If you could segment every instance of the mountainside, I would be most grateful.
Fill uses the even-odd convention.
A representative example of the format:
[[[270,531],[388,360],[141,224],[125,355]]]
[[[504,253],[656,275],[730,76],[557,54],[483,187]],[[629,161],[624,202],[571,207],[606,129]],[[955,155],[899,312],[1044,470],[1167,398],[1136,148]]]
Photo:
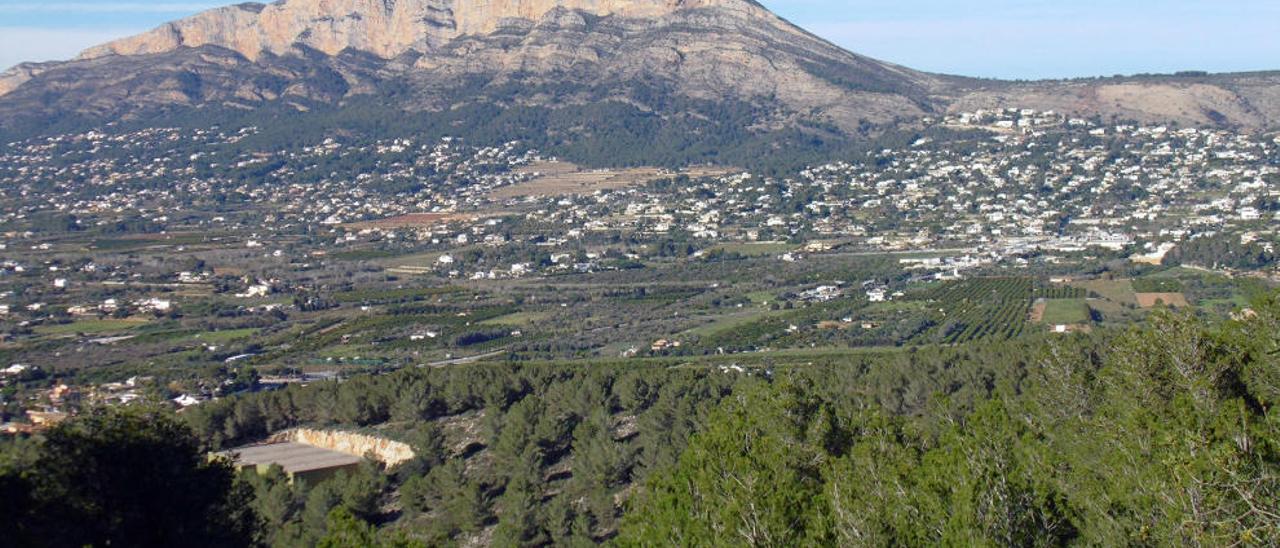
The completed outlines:
[[[941,112],[999,107],[1050,108],[1074,114],[1262,129],[1280,125],[1280,76],[1256,75],[1074,82],[1006,83],[927,74],[850,53],[796,27],[749,0],[284,0],[270,5],[242,4],[211,10],[139,35],[91,48],[72,61],[21,65],[0,75],[0,132],[23,133],[117,121],[136,123],[198,115],[216,121],[261,108],[281,112],[360,110],[360,118],[379,118],[392,125],[449,124],[457,133],[505,131],[509,137],[543,136],[555,143],[598,143],[609,138],[650,142],[682,135],[698,136],[706,147],[699,157],[714,156],[722,149],[840,141],[873,128]]]
[[[768,116],[757,116],[759,125],[791,125],[797,115],[853,129],[862,121],[883,122],[933,111],[932,93],[943,85],[935,77],[851,54],[807,33],[747,0],[666,0],[453,2],[438,0],[291,0],[267,6],[250,3],[209,11],[138,36],[92,48],[71,62],[16,67],[2,78],[0,112],[6,120],[69,113],[91,119],[140,116],[177,107],[255,107],[271,101],[333,103],[348,97],[394,93],[396,105],[412,111],[447,109],[487,91],[491,101],[556,106],[612,100],[646,111],[662,112],[670,97],[743,102],[766,108]]]
[[[536,20],[556,9],[577,10],[595,15],[631,18],[662,18],[682,9],[715,8],[749,18],[768,18],[768,11],[744,0],[515,0],[459,2],[447,0],[294,0],[267,5],[243,4],[213,10],[160,27],[148,33],[106,44],[84,52],[80,58],[167,52],[181,46],[219,45],[238,52],[250,59],[256,59],[265,52],[284,54],[301,45],[332,55],[347,49],[365,51],[387,59],[412,50],[422,52],[431,51],[459,36],[489,34],[519,19]]]
[[[986,83],[957,91],[948,108],[952,112],[972,111],[980,108],[1015,107],[1057,111],[1083,116],[1097,116],[1156,123],[1171,122],[1204,127],[1225,127],[1248,131],[1280,129],[1280,72],[1213,74],[1191,72],[1172,75],[1155,75],[1060,81],[1005,83]]]

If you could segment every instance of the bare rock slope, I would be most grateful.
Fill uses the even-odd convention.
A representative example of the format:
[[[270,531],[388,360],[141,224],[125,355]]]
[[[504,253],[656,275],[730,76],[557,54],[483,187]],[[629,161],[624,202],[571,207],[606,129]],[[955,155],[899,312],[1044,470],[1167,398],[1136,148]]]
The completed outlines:
[[[935,110],[931,95],[944,84],[939,78],[849,53],[798,28],[748,0],[287,0],[270,5],[242,4],[208,11],[135,36],[89,49],[73,61],[50,65],[22,65],[0,76],[0,115],[51,114],[61,110],[98,118],[137,116],[165,108],[217,104],[255,106],[264,101],[299,99],[328,101],[375,92],[389,83],[411,87],[406,108],[440,108],[454,101],[447,91],[478,78],[497,83],[557,83],[561,93],[518,100],[573,105],[572,86],[617,86],[619,100],[650,107],[652,101],[627,91],[635,81],[689,98],[767,101],[776,106],[777,124],[793,114],[822,119],[848,129],[863,121],[882,122]],[[313,83],[317,78],[331,81],[322,91]]]
[[[1272,74],[1068,82],[1005,83],[928,74],[847,52],[785,21],[751,0],[284,0],[271,4],[241,4],[207,11],[136,36],[93,47],[69,62],[20,65],[0,75],[0,131],[39,130],[54,121],[87,124],[220,109],[247,110],[274,106],[305,110],[320,107],[338,108],[360,98],[372,98],[389,109],[415,113],[446,112],[482,102],[503,110],[518,106],[560,111],[610,103],[652,115],[660,123],[701,118],[714,123],[715,108],[690,112],[689,101],[731,105],[743,134],[793,130],[846,136],[864,128],[948,111],[1011,106],[1052,109],[1080,115],[1265,129],[1280,126],[1280,78]]]
[[[1149,122],[1175,122],[1191,126],[1210,127],[1219,126],[1254,131],[1280,128],[1280,72],[1218,75],[1194,74],[1116,78],[1080,81],[1046,82],[989,85],[957,92],[947,108],[951,111],[972,111],[980,108],[1023,107],[1057,111],[1085,117],[1092,116]]]

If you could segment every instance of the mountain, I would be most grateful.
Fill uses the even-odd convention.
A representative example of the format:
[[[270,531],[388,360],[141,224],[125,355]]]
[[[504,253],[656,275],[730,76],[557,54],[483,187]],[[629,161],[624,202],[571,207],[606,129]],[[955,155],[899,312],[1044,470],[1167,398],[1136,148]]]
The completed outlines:
[[[412,96],[403,103],[410,109],[444,109],[462,99],[449,92],[481,79],[491,89],[515,83],[544,93],[515,93],[511,100],[556,105],[600,98],[581,98],[582,88],[609,88],[602,98],[634,103],[640,109],[654,107],[634,89],[640,86],[694,99],[776,100],[782,118],[799,113],[824,116],[843,127],[923,114],[935,107],[928,96],[942,84],[936,77],[851,54],[800,29],[747,0],[288,0],[270,5],[244,4],[217,9],[156,28],[148,33],[95,47],[68,63],[20,66],[5,74],[0,92],[7,91],[0,109],[5,115],[47,115],[69,110],[90,117],[135,116],[173,106],[254,106],[277,100],[331,101],[378,92],[381,85],[397,84]]]
[[[1163,77],[1067,82],[1008,83],[930,74],[850,53],[789,23],[751,0],[282,0],[273,4],[241,4],[208,11],[135,36],[91,48],[72,61],[20,65],[0,75],[0,131],[13,134],[115,122],[143,124],[197,118],[218,122],[239,116],[308,112],[326,124],[372,123],[486,136],[536,139],[546,146],[588,148],[605,155],[619,143],[658,143],[656,150],[683,151],[670,161],[712,160],[731,149],[748,155],[784,146],[830,144],[895,123],[954,110],[1014,106],[1141,120],[1163,120],[1262,129],[1280,126],[1280,76],[1273,74]]]
[[[1169,75],[1153,75],[1036,82],[986,82],[958,89],[948,107],[952,112],[971,111],[981,108],[1023,107],[1064,112],[1086,117],[1093,116],[1158,123],[1169,122],[1206,127],[1223,127],[1246,131],[1274,130],[1280,128],[1280,72],[1213,74],[1193,71]]]

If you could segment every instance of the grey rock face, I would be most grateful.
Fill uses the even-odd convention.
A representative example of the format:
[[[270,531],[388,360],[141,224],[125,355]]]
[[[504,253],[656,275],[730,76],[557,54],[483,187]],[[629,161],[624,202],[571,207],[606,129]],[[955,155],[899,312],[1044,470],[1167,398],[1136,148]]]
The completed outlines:
[[[216,105],[254,106],[290,98],[329,102],[374,91],[389,83],[408,86],[414,99],[400,106],[409,109],[445,108],[450,89],[472,77],[509,83],[612,86],[620,90],[617,99],[642,104],[648,101],[625,93],[632,81],[656,83],[683,97],[712,100],[726,99],[775,102],[792,114],[850,129],[865,121],[880,122],[919,115],[936,107],[929,95],[942,85],[936,77],[849,53],[782,20],[756,4],[742,0],[514,0],[481,2],[438,0],[293,0],[268,6],[250,4],[218,9],[163,26],[145,34],[92,48],[73,61],[33,69],[20,67],[0,78],[0,115],[27,116],[68,112],[88,118],[137,117],[158,110]],[[572,97],[543,94],[527,100],[549,105]]]
[[[1052,109],[1077,115],[1263,129],[1280,126],[1280,78],[1273,74],[1069,82],[1009,83],[932,75],[850,53],[796,27],[749,0],[286,0],[268,5],[245,4],[212,10],[133,37],[94,47],[70,62],[20,65],[0,74],[0,131],[57,117],[90,123],[143,119],[154,114],[216,108],[252,109],[270,105],[339,105],[356,98],[385,96],[386,107],[410,111],[438,111],[473,101],[567,108],[608,100],[669,116],[686,114],[664,110],[678,98],[759,106],[761,115],[742,124],[751,132],[818,126],[847,135],[869,124],[884,124],[940,112],[1005,107]]]

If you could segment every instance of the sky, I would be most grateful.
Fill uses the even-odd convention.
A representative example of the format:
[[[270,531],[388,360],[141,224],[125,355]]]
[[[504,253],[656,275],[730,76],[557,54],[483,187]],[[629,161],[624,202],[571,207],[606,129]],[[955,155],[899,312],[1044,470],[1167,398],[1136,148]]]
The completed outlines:
[[[851,51],[922,70],[951,74],[1012,79],[1038,79],[1199,70],[1222,72],[1280,69],[1280,0],[968,0],[760,0],[763,4],[790,21]],[[0,70],[20,62],[67,59],[89,46],[147,30],[162,23],[233,1],[0,0]]]

